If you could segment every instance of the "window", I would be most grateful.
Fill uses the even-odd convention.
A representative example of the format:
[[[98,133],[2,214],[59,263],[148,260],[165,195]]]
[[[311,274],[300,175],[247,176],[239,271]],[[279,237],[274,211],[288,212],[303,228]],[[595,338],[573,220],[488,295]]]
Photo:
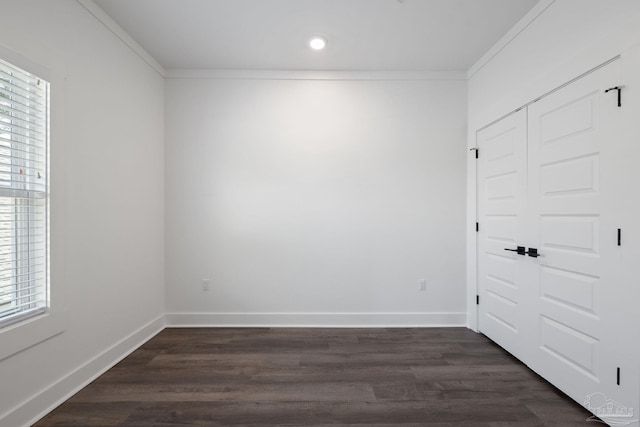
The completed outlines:
[[[48,222],[48,152],[49,130],[49,83],[30,73],[0,59],[0,327],[10,324],[47,311],[49,306],[48,249],[49,245]]]

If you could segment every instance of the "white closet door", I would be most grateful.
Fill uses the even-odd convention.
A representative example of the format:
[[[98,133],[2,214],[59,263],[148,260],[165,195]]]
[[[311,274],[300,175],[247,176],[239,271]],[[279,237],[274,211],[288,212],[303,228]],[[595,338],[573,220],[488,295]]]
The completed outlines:
[[[513,251],[524,242],[522,222],[527,210],[527,149],[526,110],[520,110],[477,133],[477,146],[479,151],[478,168],[478,215],[479,223],[478,248],[479,330],[515,356],[523,360],[523,349],[527,325],[523,302],[526,298],[524,286],[527,278],[527,272],[522,263],[524,257]]]
[[[621,83],[621,60],[613,62],[477,133],[477,144],[480,154],[478,161],[478,254],[479,330],[510,352],[568,395],[593,411],[618,409],[636,412],[630,418],[637,421],[640,402],[639,281],[635,264],[640,262],[640,228],[637,224],[640,205],[633,176],[637,176],[637,162],[625,158],[626,153],[637,153],[640,101],[633,97],[634,76],[625,75],[629,85],[622,94],[623,106],[619,108],[617,91],[604,91]],[[606,422],[628,422],[623,413],[620,418],[607,416]],[[525,246],[527,255],[507,250]],[[540,257],[528,256],[535,247]],[[618,241],[618,229],[622,229],[622,240]],[[625,110],[625,93],[630,96]],[[640,65],[640,50],[637,57],[637,70]]]
[[[528,197],[532,226],[536,231],[526,245],[537,248],[541,256],[535,259],[527,257],[523,262],[539,264],[532,305],[533,305],[535,330],[525,362],[541,375],[580,403],[585,402],[590,394],[600,393],[629,408],[636,407],[638,387],[637,381],[627,381],[617,384],[617,367],[630,371],[630,364],[638,362],[627,360],[625,343],[620,335],[623,326],[618,323],[616,300],[624,299],[619,272],[631,266],[622,265],[621,248],[617,243],[620,214],[615,199],[620,193],[616,188],[626,171],[621,170],[615,158],[622,155],[619,142],[624,136],[621,110],[618,106],[616,90],[605,94],[605,89],[620,84],[620,60],[608,65],[531,105],[528,112],[528,146],[529,174]]]

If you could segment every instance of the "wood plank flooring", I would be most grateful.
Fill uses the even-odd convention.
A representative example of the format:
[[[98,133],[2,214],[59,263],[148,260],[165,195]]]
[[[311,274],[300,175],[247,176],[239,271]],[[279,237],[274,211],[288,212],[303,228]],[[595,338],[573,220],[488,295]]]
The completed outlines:
[[[585,420],[591,415],[485,337],[462,328],[357,329],[262,328],[208,328],[204,329],[166,329],[37,423],[37,427],[64,426],[178,427],[195,426],[405,426],[479,426],[488,427],[573,426],[594,425]]]

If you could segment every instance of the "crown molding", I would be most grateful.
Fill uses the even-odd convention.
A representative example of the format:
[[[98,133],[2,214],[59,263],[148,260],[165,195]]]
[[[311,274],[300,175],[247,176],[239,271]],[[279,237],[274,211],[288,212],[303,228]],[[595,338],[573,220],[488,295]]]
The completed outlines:
[[[471,78],[490,62],[504,49],[534,22],[557,1],[555,0],[541,0],[519,21],[495,44],[477,61],[469,69],[466,74],[467,79]]]
[[[283,70],[241,70],[219,69],[167,69],[165,75],[166,79],[222,79],[245,80],[315,80],[348,81],[353,80],[374,81],[421,80],[466,80],[466,72],[462,71],[339,71]]]
[[[138,56],[159,74],[163,77],[165,77],[165,69],[117,23],[99,6],[92,0],[76,0],[78,4],[79,4],[100,22],[117,37]]]

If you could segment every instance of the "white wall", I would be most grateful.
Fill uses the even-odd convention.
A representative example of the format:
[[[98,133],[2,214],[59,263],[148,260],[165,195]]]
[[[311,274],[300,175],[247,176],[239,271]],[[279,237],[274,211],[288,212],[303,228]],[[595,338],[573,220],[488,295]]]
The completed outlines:
[[[468,146],[474,148],[476,131],[486,125],[617,55],[622,55],[623,62],[636,61],[636,47],[640,41],[640,3],[636,0],[544,0],[524,19],[529,25],[520,25],[480,61],[471,69],[468,84],[468,117],[469,125]],[[475,160],[469,155],[467,163],[467,230],[468,324],[472,329],[476,328],[476,305],[471,303],[475,299],[476,289],[476,247],[474,222],[476,213]],[[615,83],[626,85],[625,93],[636,90],[630,81]]]
[[[2,24],[0,28],[0,44],[50,71],[52,83],[51,188],[51,237],[52,313],[63,320],[61,334],[0,361],[0,426],[23,426],[163,326],[164,299],[163,90],[163,79],[99,21],[74,0],[43,1],[21,0],[2,2]],[[0,345],[4,348],[18,339],[29,339],[40,333],[29,324],[0,331]]]
[[[453,80],[411,81],[268,79],[206,79],[174,78],[166,83],[166,198],[167,320],[169,324],[409,325],[464,324],[464,208],[466,111],[466,82]],[[202,278],[211,279],[209,292],[202,291]],[[427,292],[419,292],[419,279],[427,279]]]

